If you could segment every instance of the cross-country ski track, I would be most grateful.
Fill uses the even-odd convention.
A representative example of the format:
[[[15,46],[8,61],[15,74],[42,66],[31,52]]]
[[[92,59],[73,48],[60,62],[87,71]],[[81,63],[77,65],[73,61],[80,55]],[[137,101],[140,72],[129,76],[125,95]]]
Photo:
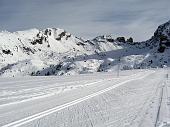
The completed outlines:
[[[4,79],[0,84],[1,89],[0,93],[4,93],[0,97],[0,126],[5,127],[48,127],[100,127],[135,127],[139,126],[144,127],[169,127],[169,108],[170,104],[169,99],[170,98],[169,93],[170,91],[168,83],[169,81],[164,70],[159,69],[155,70],[143,70],[141,71],[137,70],[132,72],[128,71],[122,71],[120,76],[118,77],[114,74],[110,73],[100,74],[93,74],[78,76],[73,76],[62,78],[49,77],[49,79],[41,79],[41,76],[37,81],[36,78],[27,80],[21,79],[21,81],[15,79],[6,81]],[[20,90],[20,94],[16,93]],[[29,96],[33,94],[36,96]]]

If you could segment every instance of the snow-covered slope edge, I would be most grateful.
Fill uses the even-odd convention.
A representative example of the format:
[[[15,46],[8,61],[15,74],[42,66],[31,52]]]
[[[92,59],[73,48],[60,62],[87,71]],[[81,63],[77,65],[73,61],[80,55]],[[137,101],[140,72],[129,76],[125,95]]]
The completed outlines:
[[[15,76],[38,75],[67,75],[98,72],[103,71],[115,71],[118,67],[119,62],[121,69],[143,68],[154,67],[162,67],[165,65],[170,66],[170,52],[169,48],[170,40],[170,21],[166,23],[158,27],[158,28],[151,39],[143,42],[133,42],[132,38],[127,39],[127,40],[123,37],[113,38],[112,35],[106,35],[97,37],[92,40],[88,40],[86,41],[80,38],[76,37],[62,29],[56,28],[50,28],[42,30],[34,29],[29,30],[25,31],[20,31],[12,33],[8,32],[0,32],[0,76]]]

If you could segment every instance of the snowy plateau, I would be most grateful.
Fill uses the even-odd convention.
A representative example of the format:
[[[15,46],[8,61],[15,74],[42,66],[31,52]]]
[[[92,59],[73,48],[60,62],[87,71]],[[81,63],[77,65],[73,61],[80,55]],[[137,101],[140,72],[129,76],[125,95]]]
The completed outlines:
[[[99,36],[91,40],[87,40],[77,37],[62,29],[56,28],[48,28],[43,30],[33,29],[23,31],[19,31],[11,33],[6,31],[0,32],[0,126],[3,127],[170,127],[170,81],[169,77],[170,73],[169,67],[170,63],[170,21],[159,26],[152,37],[149,40],[141,42],[134,42],[132,38],[126,39],[123,37],[114,38],[113,35],[105,35]]]

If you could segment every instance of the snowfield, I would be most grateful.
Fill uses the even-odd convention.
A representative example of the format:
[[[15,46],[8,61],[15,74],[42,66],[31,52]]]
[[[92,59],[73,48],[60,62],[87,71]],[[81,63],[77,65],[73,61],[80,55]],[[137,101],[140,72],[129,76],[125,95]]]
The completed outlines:
[[[116,72],[87,74],[82,75],[54,77],[56,76],[42,77],[26,77],[0,78],[0,126],[5,127],[170,127],[170,88],[168,76],[166,69],[153,69],[151,70],[141,70],[121,71],[118,78]]]
[[[95,38],[91,40],[85,40],[79,37],[77,37],[68,32],[63,29],[57,28],[47,28],[43,30],[36,29],[32,29],[23,31],[11,32],[4,31],[0,32],[0,77],[7,77],[30,76],[38,76],[61,75],[75,75],[92,73],[101,72],[113,72],[117,70],[117,65],[120,64],[120,69],[123,70],[137,69],[156,68],[162,68],[165,66],[170,66],[170,21],[161,25],[157,29],[154,34],[149,40],[140,42],[133,42],[132,38],[119,37],[115,38],[114,35],[102,35]]]

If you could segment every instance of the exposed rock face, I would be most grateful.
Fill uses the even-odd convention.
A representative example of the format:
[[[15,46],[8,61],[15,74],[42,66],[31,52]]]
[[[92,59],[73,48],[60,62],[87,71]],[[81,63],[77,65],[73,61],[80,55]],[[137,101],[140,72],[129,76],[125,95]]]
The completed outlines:
[[[120,42],[126,42],[125,39],[125,37],[118,37],[116,40]]]
[[[127,38],[127,42],[133,43],[133,38],[131,36],[128,40]]]
[[[155,39],[160,42],[160,45],[164,45],[169,47],[170,45],[170,21],[168,22],[167,22],[164,24],[159,26],[155,33],[154,34]]]

